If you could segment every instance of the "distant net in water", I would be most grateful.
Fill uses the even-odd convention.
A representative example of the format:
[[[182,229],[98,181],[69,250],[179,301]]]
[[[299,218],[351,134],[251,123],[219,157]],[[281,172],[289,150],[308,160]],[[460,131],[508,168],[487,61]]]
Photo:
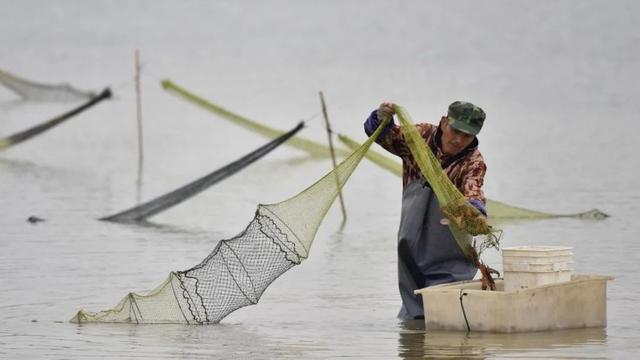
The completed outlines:
[[[105,88],[101,93],[87,101],[87,102],[69,111],[37,125],[6,137],[0,138],[0,150],[3,150],[35,137],[56,126],[70,119],[106,99],[110,98],[112,94],[109,88]]]
[[[284,131],[270,127],[235,113],[197,95],[177,85],[168,79],[162,82],[162,87],[166,90],[172,93],[233,123],[244,128],[268,138],[272,139],[282,135]],[[287,142],[288,146],[301,150],[315,157],[330,156],[330,150],[329,146],[307,139],[296,136]],[[349,155],[348,151],[341,149],[335,149],[337,154],[343,156]]]
[[[69,102],[87,100],[97,96],[95,92],[79,90],[66,83],[62,84],[44,84],[31,81],[22,78],[4,71],[0,70],[0,83],[12,91],[25,100],[34,101]]]
[[[141,222],[186,200],[198,194],[213,185],[233,175],[269,153],[276,148],[288,140],[303,128],[304,123],[300,122],[296,127],[257,149],[237,160],[213,172],[177,189],[139,205],[134,207],[100,219],[99,220],[123,223],[128,223]]]
[[[157,289],[145,294],[129,293],[113,309],[97,312],[79,311],[71,321],[78,323],[92,322],[209,324],[217,323],[230,313],[242,307],[257,303],[269,284],[289,269],[307,258],[316,233],[325,215],[368,149],[388,122],[383,122],[370,138],[333,170],[305,190],[283,202],[258,206],[254,216],[245,230],[231,239],[221,240],[209,255],[199,264],[187,270],[170,273],[168,278]]]

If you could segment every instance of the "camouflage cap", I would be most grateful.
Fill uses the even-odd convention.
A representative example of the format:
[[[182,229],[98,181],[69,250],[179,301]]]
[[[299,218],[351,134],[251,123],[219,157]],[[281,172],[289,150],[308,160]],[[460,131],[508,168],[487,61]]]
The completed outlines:
[[[460,131],[473,135],[477,135],[480,131],[483,125],[486,115],[484,111],[479,107],[469,102],[455,101],[449,106],[447,118],[450,126]]]

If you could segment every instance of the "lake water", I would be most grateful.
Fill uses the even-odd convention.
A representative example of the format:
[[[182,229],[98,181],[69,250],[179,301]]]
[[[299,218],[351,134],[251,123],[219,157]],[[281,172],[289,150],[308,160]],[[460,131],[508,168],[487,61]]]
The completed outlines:
[[[412,359],[425,357],[502,358],[632,358],[640,351],[637,300],[640,296],[638,224],[640,159],[636,137],[640,130],[637,83],[640,79],[640,5],[634,1],[479,2],[277,1],[155,2],[73,1],[57,2],[0,0],[0,68],[42,83],[70,82],[78,88],[98,90],[110,85],[116,96],[46,134],[0,153],[0,358],[318,358]],[[300,119],[311,119],[300,135],[325,142],[317,91],[324,90],[334,130],[362,140],[362,120],[383,100],[404,105],[417,121],[437,122],[451,101],[461,99],[480,104],[488,114],[479,145],[489,166],[484,189],[489,198],[541,211],[571,213],[598,207],[612,216],[604,221],[566,219],[504,223],[503,245],[572,245],[577,273],[609,275],[607,328],[509,335],[426,332],[422,323],[402,323],[395,318],[400,304],[396,280],[396,235],[400,212],[401,179],[364,160],[344,190],[349,220],[340,232],[340,210],[334,206],[320,229],[308,260],[274,282],[257,305],[241,309],[214,326],[69,324],[77,309],[100,310],[114,306],[127,292],[149,290],[162,282],[170,271],[187,269],[201,261],[220,239],[232,237],[248,225],[257,204],[281,201],[307,187],[331,168],[330,160],[310,160],[301,152],[283,146],[249,168],[187,202],[153,218],[155,226],[130,226],[100,222],[96,219],[171,190],[226,164],[267,141],[161,90],[158,82],[166,78],[243,115],[280,129],[291,129]],[[21,102],[8,90],[0,89],[0,136],[6,136],[65,111],[76,104]],[[145,151],[144,178],[140,192],[136,189],[137,161],[133,52],[139,47],[143,66],[142,87]],[[488,264],[501,268],[499,252],[486,252]],[[47,220],[34,225],[25,221],[32,214]]]

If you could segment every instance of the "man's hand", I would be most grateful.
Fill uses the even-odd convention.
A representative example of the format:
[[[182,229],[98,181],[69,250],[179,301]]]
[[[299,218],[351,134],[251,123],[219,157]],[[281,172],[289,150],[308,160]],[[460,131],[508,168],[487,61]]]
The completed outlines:
[[[395,104],[390,102],[383,102],[379,107],[377,111],[377,116],[380,121],[383,121],[387,119],[392,117],[395,113]]]
[[[465,201],[457,204],[451,203],[441,208],[442,212],[448,221],[442,222],[442,225],[452,223],[472,235],[475,236],[482,234],[488,234],[491,232],[491,228],[488,223],[484,215],[473,206]]]

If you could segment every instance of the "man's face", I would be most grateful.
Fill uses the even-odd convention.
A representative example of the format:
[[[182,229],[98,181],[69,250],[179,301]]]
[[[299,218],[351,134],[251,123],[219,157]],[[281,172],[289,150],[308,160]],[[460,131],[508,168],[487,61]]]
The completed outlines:
[[[440,127],[442,131],[442,136],[441,140],[442,144],[442,149],[445,154],[451,156],[457,154],[463,150],[474,140],[475,136],[460,131],[450,126],[446,117],[442,117],[440,123]]]

